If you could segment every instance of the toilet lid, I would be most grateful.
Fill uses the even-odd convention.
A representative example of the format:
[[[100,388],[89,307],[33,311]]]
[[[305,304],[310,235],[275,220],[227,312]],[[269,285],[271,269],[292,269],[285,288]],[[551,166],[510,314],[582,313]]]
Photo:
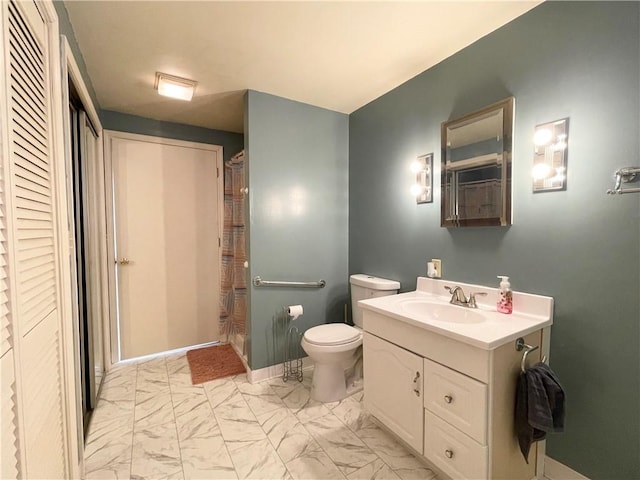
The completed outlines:
[[[361,331],[351,326],[340,323],[335,323],[316,326],[306,331],[303,337],[310,343],[320,345],[338,345],[351,342],[356,340],[361,336]]]

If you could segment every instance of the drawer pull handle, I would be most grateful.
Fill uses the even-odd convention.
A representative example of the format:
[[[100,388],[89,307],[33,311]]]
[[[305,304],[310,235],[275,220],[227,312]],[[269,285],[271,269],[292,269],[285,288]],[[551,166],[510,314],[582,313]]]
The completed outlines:
[[[452,403],[453,399],[454,398],[450,395],[445,395],[444,397],[444,401],[448,404]]]
[[[446,450],[445,451],[445,456],[450,459],[454,456],[453,451],[449,449],[448,449]]]
[[[418,372],[416,372],[416,376],[414,377],[413,382],[415,386],[413,390],[416,395],[416,396],[420,397],[420,391],[418,381],[420,378],[420,373]]]

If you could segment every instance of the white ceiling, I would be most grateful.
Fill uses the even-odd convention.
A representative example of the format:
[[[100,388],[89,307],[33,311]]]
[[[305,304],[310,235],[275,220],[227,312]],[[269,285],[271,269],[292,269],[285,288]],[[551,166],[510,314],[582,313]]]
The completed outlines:
[[[307,1],[272,2],[264,1],[140,1],[67,1],[65,5],[101,108],[157,119],[235,132],[243,132],[243,94],[246,89],[256,90],[344,113],[350,113],[406,81],[534,7],[541,1],[377,1],[349,1],[345,2]],[[153,88],[156,70],[199,81],[193,102],[184,102],[160,97]]]

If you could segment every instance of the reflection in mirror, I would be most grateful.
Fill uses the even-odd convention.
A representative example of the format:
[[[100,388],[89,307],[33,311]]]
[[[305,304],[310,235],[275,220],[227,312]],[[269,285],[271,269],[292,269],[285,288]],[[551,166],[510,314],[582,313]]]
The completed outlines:
[[[532,171],[533,181],[533,192],[538,192],[562,190],[566,190],[566,166],[568,147],[568,118],[567,118],[543,124],[535,127],[534,141],[534,163]]]
[[[441,214],[441,227],[511,225],[511,164],[514,98],[510,97],[478,111],[442,124],[442,157],[441,180],[442,191]]]

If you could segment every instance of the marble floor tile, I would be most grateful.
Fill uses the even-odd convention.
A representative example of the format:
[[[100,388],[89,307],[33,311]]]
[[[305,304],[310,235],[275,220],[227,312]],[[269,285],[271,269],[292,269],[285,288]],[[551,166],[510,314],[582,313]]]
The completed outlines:
[[[205,405],[211,409],[211,407],[207,396],[202,386],[177,386],[171,385],[170,392],[174,412],[177,417],[186,414],[195,409],[203,405]]]
[[[422,465],[422,466],[414,468],[404,468],[393,470],[399,476],[401,480],[437,480],[438,478],[436,474],[426,466]]]
[[[186,371],[188,373],[190,373],[187,357],[185,352],[181,353],[168,355],[165,359],[166,363],[167,371],[170,376],[173,374]]]
[[[285,404],[298,418],[301,422],[305,423],[311,421],[328,414],[331,411],[323,404],[311,399],[309,390],[306,386],[299,384],[292,390],[282,398],[282,399]]]
[[[323,449],[343,473],[347,475],[378,459],[378,456],[347,427],[336,417],[331,413],[305,424],[305,428],[313,435]]]
[[[237,397],[241,395],[236,384],[232,378],[223,378],[207,382],[202,384],[210,403],[213,408],[233,401],[237,401]]]
[[[361,402],[352,397],[348,397],[334,405],[329,407],[334,415],[340,419],[343,423],[356,433],[372,422],[371,421],[369,414],[365,411]]]
[[[389,434],[377,426],[363,408],[361,391],[339,402],[321,404],[310,399],[311,372],[305,371],[304,382],[284,382],[279,378],[251,385],[244,374],[195,385],[191,384],[190,372],[185,353],[117,365],[106,375],[97,407],[93,414],[85,448],[86,479],[248,479],[323,480],[327,479],[352,480],[431,480],[436,476]]]
[[[258,416],[258,420],[270,441],[276,450],[282,460],[286,463],[291,461],[298,457],[318,452],[322,450],[319,444],[294,415],[287,409],[279,409]]]
[[[136,429],[134,432],[131,468],[131,479],[180,479],[184,479],[180,450],[175,423],[171,422],[163,424],[151,426],[147,428]]]
[[[272,411],[281,408],[285,407],[284,402],[274,392],[270,385],[265,382],[253,384],[247,383],[237,384],[238,388],[248,405],[256,416],[266,412]]]
[[[179,359],[175,359],[171,361],[167,360],[167,370],[171,386],[193,386],[192,382],[190,369],[186,357]]]
[[[138,394],[135,409],[135,420],[136,428],[142,428],[154,425],[161,425],[175,420],[171,395],[169,390],[164,390],[152,395],[146,395],[140,400]]]
[[[90,430],[84,453],[85,463],[85,478],[129,478],[131,465],[133,434],[133,423],[125,424],[117,417],[96,425],[92,424]]]
[[[113,417],[100,422],[93,422],[93,419],[90,423],[87,439],[85,443],[85,459],[89,459],[102,450],[106,448],[112,448],[121,445],[123,449],[130,448],[131,446],[134,426],[132,420],[123,421],[121,417]]]
[[[304,385],[304,383],[296,380],[289,380],[286,382],[283,381],[282,377],[277,377],[266,381],[272,388],[273,391],[282,399],[299,385]]]
[[[284,479],[290,477],[289,472],[267,438],[255,441],[226,441],[227,446],[237,473],[239,478],[246,479]]]
[[[385,464],[382,460],[378,459],[348,475],[348,480],[400,480],[400,478],[390,467]]]
[[[238,392],[234,403],[227,403],[214,407],[214,414],[220,428],[222,435],[226,442],[233,442],[254,441],[266,439],[266,435],[252,412],[244,400],[239,392]]]
[[[208,438],[212,436],[221,436],[221,432],[209,403],[207,403],[198,406],[187,413],[180,415],[176,415],[176,424],[178,432],[178,436],[181,442],[188,439],[199,438]]]
[[[100,398],[96,407],[91,416],[89,428],[93,430],[104,423],[110,423],[116,419],[121,425],[128,425],[132,427],[134,421],[135,401],[123,400],[118,400],[114,401],[108,399]]]
[[[138,372],[145,371],[151,371],[166,370],[166,356],[157,356],[153,357],[147,358],[137,361],[138,368]]]
[[[232,461],[222,436],[218,435],[206,438],[200,437],[192,437],[184,440],[180,439],[180,448],[185,479],[238,479],[237,475]]]
[[[382,429],[373,422],[369,422],[367,425],[356,432],[360,439],[366,443],[380,458],[403,478],[412,478],[411,475],[422,475],[416,478],[433,478],[434,473],[430,470],[406,448],[390,434]],[[403,470],[402,476],[398,471]]]
[[[92,469],[88,466],[85,467],[85,473],[84,480],[129,480],[131,477],[131,462],[130,457],[122,461],[115,459],[103,468],[99,469]]]
[[[320,449],[316,451],[310,451],[298,456],[285,464],[287,468],[294,479],[298,480],[319,479],[344,480],[345,476],[341,472],[326,453]]]
[[[123,368],[117,369],[114,373],[110,372],[104,379],[100,392],[100,398],[113,401],[119,401],[123,400],[128,401],[134,401],[135,399],[136,384],[137,378],[137,370],[134,366],[127,368]]]

